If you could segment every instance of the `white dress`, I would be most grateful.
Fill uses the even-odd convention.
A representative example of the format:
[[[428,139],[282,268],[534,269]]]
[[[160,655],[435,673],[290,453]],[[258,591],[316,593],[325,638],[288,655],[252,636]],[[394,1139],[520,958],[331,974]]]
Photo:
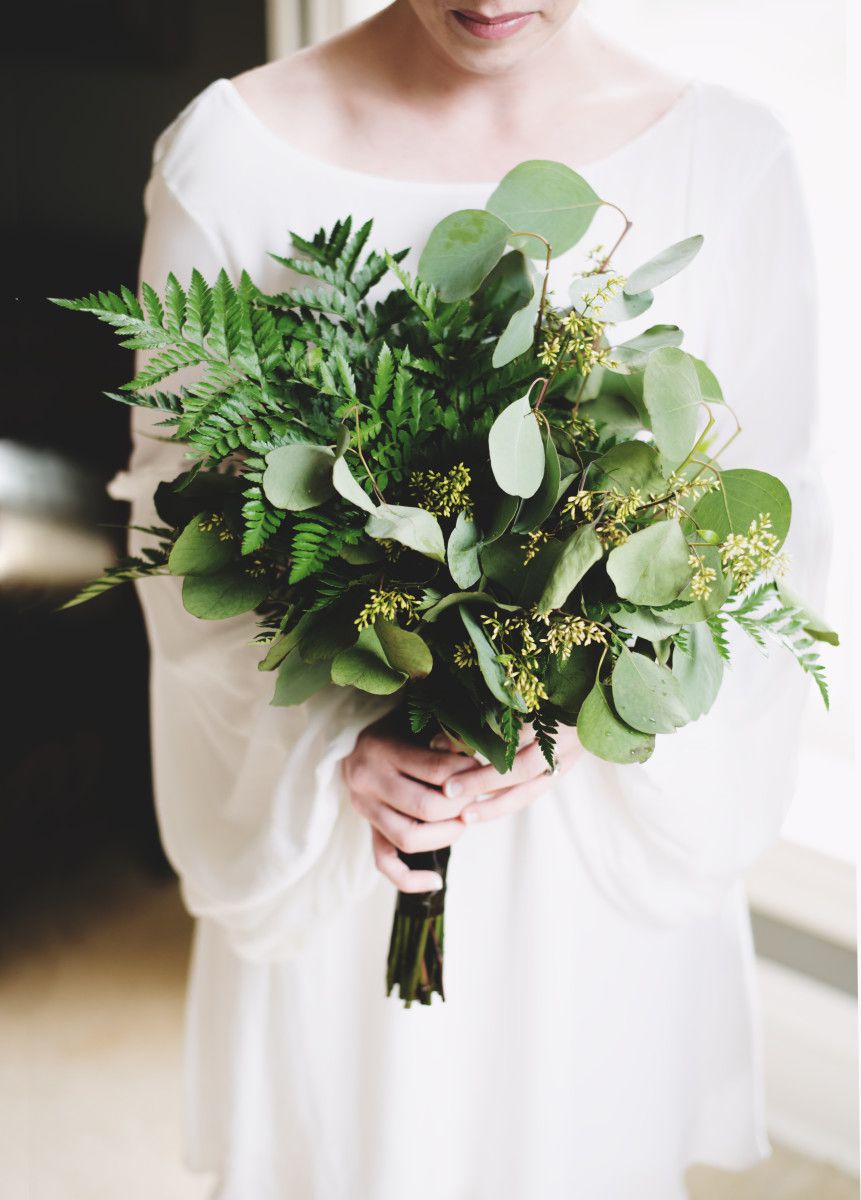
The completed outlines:
[[[182,611],[177,581],[160,577],[139,585],[152,648],[152,732],[157,806],[165,845],[197,924],[188,1001],[186,1156],[191,1168],[216,1172],[220,1200],[684,1200],[683,1171],[694,1160],[742,1170],[767,1155],[751,933],[740,876],[777,837],[791,794],[802,699],[811,684],[782,649],[766,660],[744,645],[710,716],[659,742],[645,766],[614,766],[586,756],[528,811],[468,831],[453,851],[447,904],[446,1003],[406,1010],[384,995],[384,968],[395,894],[373,867],[369,827],[349,805],[338,766],[381,702],[332,687],[297,710],[269,707],[273,676],[257,672],[253,616],[203,623]],[[601,195],[621,206],[635,222],[615,261],[624,272],[682,236],[704,232],[705,249],[691,268],[659,290],[654,308],[630,330],[669,320],[683,325],[686,348],[710,361],[745,428],[725,462],[772,469],[788,483],[799,514],[789,540],[798,590],[809,590],[822,572],[827,538],[814,510],[817,482],[809,460],[815,389],[813,279],[808,233],[792,149],[783,126],[763,107],[718,86],[694,83],[658,123],[610,156],[580,168]],[[160,288],[169,269],[187,279],[194,265],[211,279],[222,265],[276,291],[285,275],[267,252],[288,253],[289,229],[307,235],[345,215],[375,219],[373,245],[412,248],[410,268],[433,224],[454,208],[482,206],[493,185],[397,181],[338,167],[291,148],[261,122],[223,78],[203,91],[159,139],[146,196],[148,219],[140,276]],[[180,470],[183,450],[147,436],[150,415],[136,412],[133,459],[111,490],[133,501],[133,521],[151,524],[154,483]],[[558,297],[586,248],[616,240],[619,214],[603,209],[584,243],[553,265]]]

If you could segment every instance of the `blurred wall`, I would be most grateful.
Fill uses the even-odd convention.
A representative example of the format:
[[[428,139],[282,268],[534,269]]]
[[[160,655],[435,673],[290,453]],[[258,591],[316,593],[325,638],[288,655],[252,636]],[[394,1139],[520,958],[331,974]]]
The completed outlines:
[[[4,15],[2,58],[4,185],[0,199],[0,223],[5,251],[4,333],[9,339],[0,420],[0,440],[52,450],[83,469],[70,505],[93,520],[114,523],[112,542],[121,552],[128,507],[108,501],[102,485],[123,464],[128,454],[128,410],[100,395],[131,377],[131,353],[119,349],[112,333],[92,320],[50,306],[45,296],[74,296],[135,281],[143,224],[142,197],[154,138],[196,93],[218,76],[230,76],[265,59],[265,4],[214,0],[45,0],[10,7]],[[162,865],[153,816],[149,777],[146,643],[135,595],[124,587],[88,605],[56,614],[62,592],[0,587],[0,629],[5,705],[0,763],[0,903],[7,903],[103,850],[127,845],[156,866]]]

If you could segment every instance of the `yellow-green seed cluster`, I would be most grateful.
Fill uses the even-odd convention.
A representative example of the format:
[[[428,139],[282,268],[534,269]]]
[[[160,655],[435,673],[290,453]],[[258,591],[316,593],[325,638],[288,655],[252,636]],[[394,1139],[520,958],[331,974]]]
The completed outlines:
[[[401,589],[370,589],[369,599],[355,620],[355,624],[360,631],[373,624],[378,616],[392,621],[396,620],[399,613],[403,613],[407,624],[417,621],[419,617],[419,598],[408,591]]]
[[[720,545],[721,566],[732,576],[738,590],[745,590],[759,573],[783,574],[786,569],[786,558],[779,554],[780,540],[773,534],[770,513],[761,514],[752,522],[746,534],[730,534]]]
[[[410,476],[410,485],[417,498],[417,505],[437,516],[449,517],[463,511],[468,517],[473,511],[473,504],[468,491],[471,481],[471,470],[461,462],[452,467],[449,471],[444,473],[431,470],[414,470]]]

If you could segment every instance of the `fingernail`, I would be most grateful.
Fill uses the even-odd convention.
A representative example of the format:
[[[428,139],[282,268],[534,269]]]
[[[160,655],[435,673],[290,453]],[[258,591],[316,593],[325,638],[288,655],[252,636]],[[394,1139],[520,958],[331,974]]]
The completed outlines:
[[[462,793],[463,789],[462,784],[455,779],[449,779],[444,786],[444,794],[449,798],[455,798]]]
[[[443,734],[437,734],[430,741],[430,747],[435,750],[445,750],[448,746],[448,740]]]
[[[439,876],[434,876],[434,881],[431,886],[431,890],[434,891],[441,890],[443,886],[443,879]]]
[[[461,814],[461,820],[466,824],[472,824],[478,820],[478,814],[473,811],[466,811]]]

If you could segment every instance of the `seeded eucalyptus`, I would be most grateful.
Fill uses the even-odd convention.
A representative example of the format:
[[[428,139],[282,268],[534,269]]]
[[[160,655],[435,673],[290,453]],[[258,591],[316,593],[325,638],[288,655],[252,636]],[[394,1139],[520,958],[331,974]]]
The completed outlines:
[[[722,470],[714,444],[718,410],[731,411],[709,366],[682,349],[683,333],[676,325],[652,325],[625,339],[619,328],[648,311],[656,288],[694,260],[703,239],[688,237],[623,277],[602,248],[590,253],[561,304],[549,291],[549,264],[583,238],[604,200],[562,163],[524,162],[502,180],[484,208],[451,213],[431,232],[414,278],[401,267],[405,254],[368,250],[371,222],[354,231],[350,218],[308,240],[293,234],[294,256],[278,260],[309,282],[271,296],[244,274],[236,285],[223,273],[210,285],[195,271],[186,289],[171,274],[161,295],[150,285],[56,303],[95,315],[115,328],[125,347],[149,352],[145,365],[114,399],[159,411],[166,436],[188,445],[189,469],[156,491],[151,547],[110,569],[69,603],[78,603],[117,583],[165,574],[183,577],[183,602],[191,615],[210,620],[257,612],[263,669],[275,673],[274,705],[299,704],[333,683],[392,698],[413,736],[426,738],[439,728],[504,772],[511,768],[527,723],[552,769],[558,724],[575,725],[584,748],[615,764],[647,761],[657,739],[704,715],[716,698],[730,650],[730,625],[761,643],[782,642],[829,699],[815,643],[838,639],[782,582],[792,502],[778,478],[754,469]],[[408,1004],[442,995],[443,895],[398,899],[386,984]],[[192,366],[198,381],[170,391],[171,376]],[[384,299],[371,300],[372,289],[388,277],[392,285]],[[433,856],[433,868],[446,875],[448,851]],[[618,245],[631,225],[622,213]],[[427,856],[402,856],[425,867]]]

